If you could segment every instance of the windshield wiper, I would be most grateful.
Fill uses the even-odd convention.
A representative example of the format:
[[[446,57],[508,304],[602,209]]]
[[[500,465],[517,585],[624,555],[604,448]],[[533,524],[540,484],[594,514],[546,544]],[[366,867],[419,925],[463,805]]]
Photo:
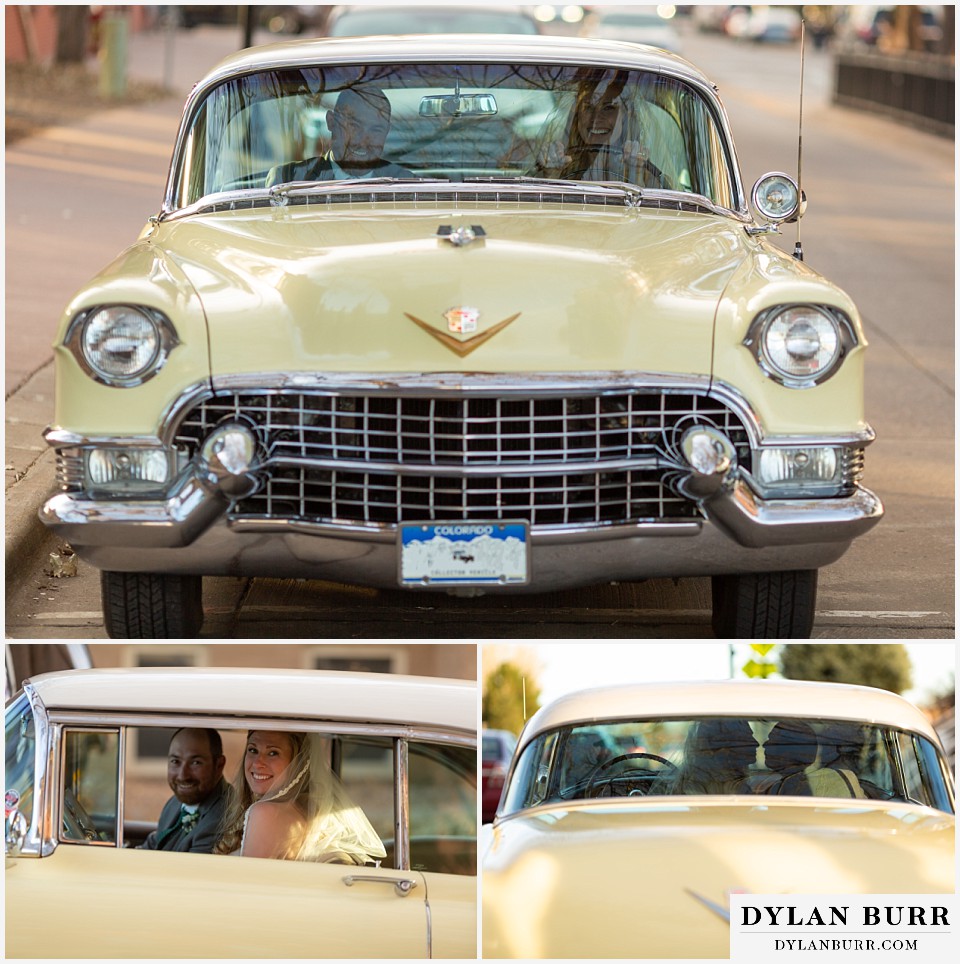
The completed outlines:
[[[360,187],[404,184],[442,184],[447,185],[451,183],[448,178],[426,177],[400,177],[380,176],[378,177],[365,177],[330,180],[302,181],[291,181],[271,186],[268,190],[272,197],[281,198],[295,193],[319,190],[326,191],[353,191]]]
[[[642,196],[641,188],[626,182],[612,181],[597,182],[555,178],[546,178],[528,175],[498,176],[477,176],[465,177],[463,182],[501,184],[518,184],[536,187],[545,185],[557,188],[597,194],[608,194],[614,192],[626,194],[638,201]]]

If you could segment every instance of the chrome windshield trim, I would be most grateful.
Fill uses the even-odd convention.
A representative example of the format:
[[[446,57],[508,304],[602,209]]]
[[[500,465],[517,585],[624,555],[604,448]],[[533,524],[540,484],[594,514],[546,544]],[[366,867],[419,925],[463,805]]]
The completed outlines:
[[[27,832],[17,856],[34,857],[44,856],[52,852],[54,846],[43,837],[42,828],[51,826],[48,810],[52,796],[50,785],[52,774],[49,748],[51,728],[48,714],[45,707],[33,686],[28,682],[24,682],[21,694],[26,701],[33,719],[34,734],[33,787],[34,803]],[[15,695],[8,705],[13,706],[16,701]]]

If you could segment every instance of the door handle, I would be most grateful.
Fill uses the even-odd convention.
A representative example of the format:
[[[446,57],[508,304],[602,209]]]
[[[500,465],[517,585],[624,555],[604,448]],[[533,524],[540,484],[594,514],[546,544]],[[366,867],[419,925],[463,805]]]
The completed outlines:
[[[404,878],[394,878],[385,876],[371,875],[349,875],[341,879],[347,887],[352,886],[356,883],[386,883],[394,886],[398,896],[405,897],[417,886],[416,880]]]

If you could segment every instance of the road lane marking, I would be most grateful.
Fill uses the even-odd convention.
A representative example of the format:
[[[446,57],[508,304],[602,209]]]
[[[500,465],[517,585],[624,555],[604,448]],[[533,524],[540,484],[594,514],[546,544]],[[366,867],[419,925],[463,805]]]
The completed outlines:
[[[106,179],[156,187],[164,187],[167,177],[116,167],[54,158],[41,155],[31,155],[20,153],[6,152],[6,164],[75,174],[92,177],[102,181]]]
[[[35,135],[35,139],[99,147],[107,149],[163,157],[168,159],[171,155],[171,147],[169,143],[154,142],[139,138],[55,126],[47,128]]]
[[[947,613],[936,611],[833,611],[823,610],[817,612],[817,617],[840,617],[885,619],[896,618],[921,619],[931,617],[945,617]]]

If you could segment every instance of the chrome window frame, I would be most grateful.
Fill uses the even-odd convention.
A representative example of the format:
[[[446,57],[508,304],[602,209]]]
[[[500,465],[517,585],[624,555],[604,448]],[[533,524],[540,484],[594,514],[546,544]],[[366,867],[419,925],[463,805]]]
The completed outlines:
[[[48,763],[55,761],[46,781],[45,828],[42,855],[52,854],[59,844],[88,845],[118,849],[124,848],[123,819],[123,791],[126,775],[125,761],[129,727],[210,727],[225,731],[249,730],[258,728],[293,729],[332,737],[355,735],[384,737],[391,740],[394,769],[394,855],[395,870],[410,872],[410,815],[408,749],[410,741],[462,746],[477,750],[477,733],[452,727],[431,727],[400,723],[370,723],[281,716],[206,716],[199,714],[165,714],[161,712],[54,710],[48,714],[49,738]],[[63,840],[60,833],[63,789],[63,734],[67,731],[120,731],[120,748],[118,825],[116,842]]]

